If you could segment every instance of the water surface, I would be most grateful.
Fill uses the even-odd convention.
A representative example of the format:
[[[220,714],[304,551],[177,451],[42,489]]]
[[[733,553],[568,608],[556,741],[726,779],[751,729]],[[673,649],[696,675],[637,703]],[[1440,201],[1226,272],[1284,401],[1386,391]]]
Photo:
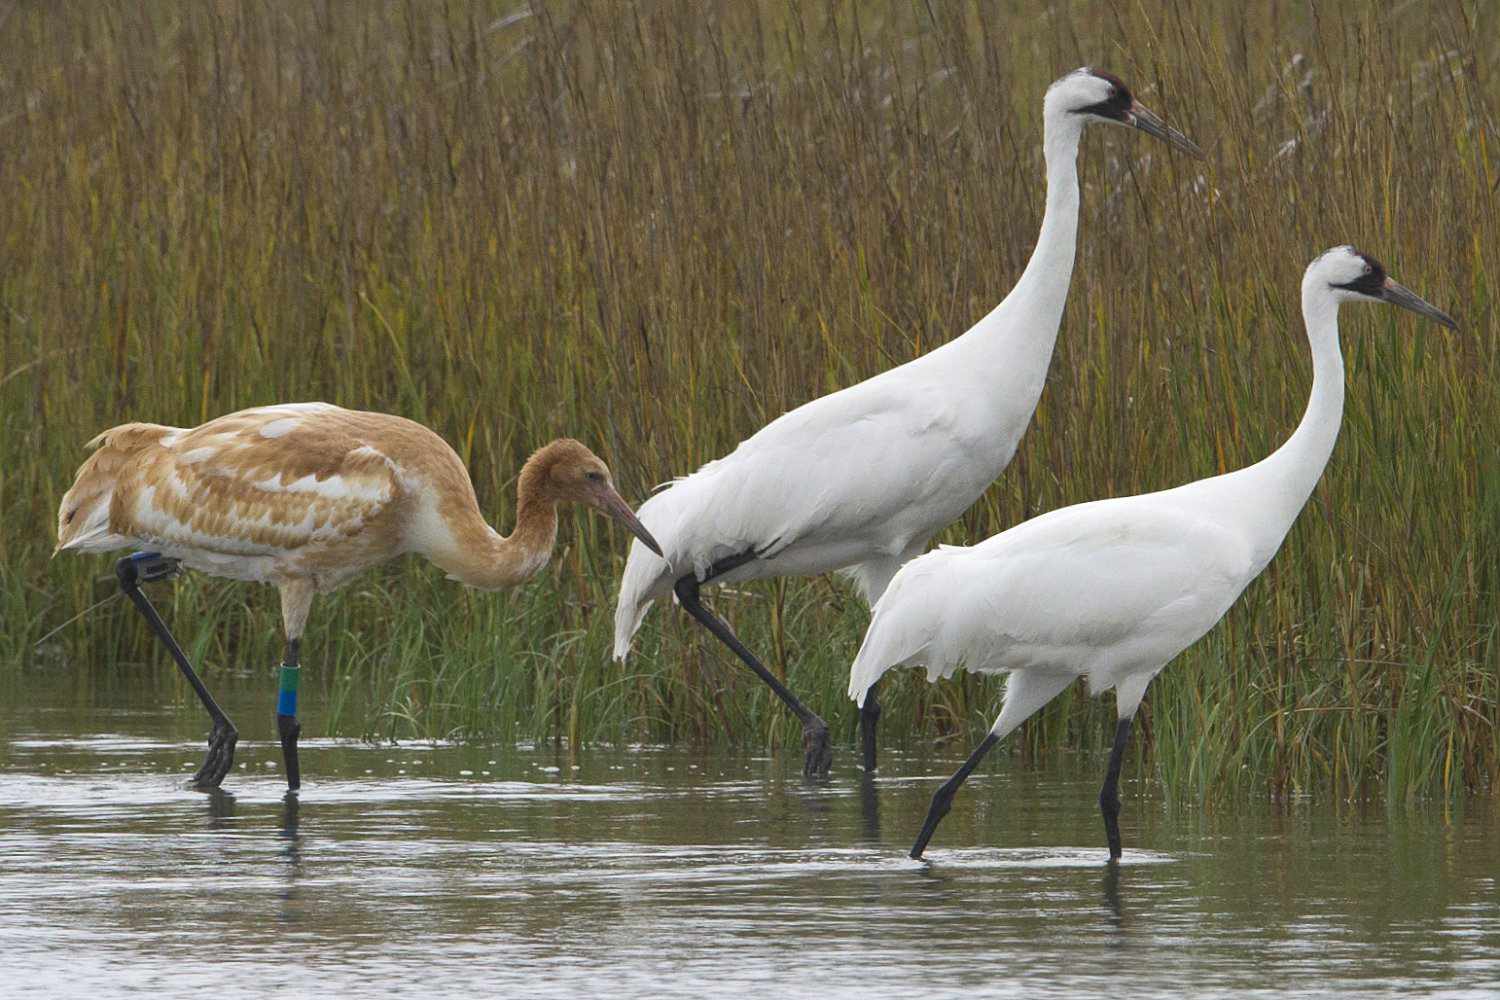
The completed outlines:
[[[1096,802],[1103,757],[1064,758],[1033,767],[998,754],[968,783],[922,864],[905,858],[932,790],[967,751],[885,755],[879,779],[865,782],[843,747],[828,784],[804,784],[795,758],[662,748],[524,748],[303,740],[303,792],[286,797],[270,714],[272,684],[233,687],[225,704],[243,732],[236,766],[217,795],[183,787],[201,755],[202,720],[191,704],[160,707],[151,691],[122,684],[80,700],[77,677],[66,671],[4,685],[0,716],[0,945],[7,995],[188,997],[209,989],[254,996],[705,996],[1057,996],[1494,996],[1500,989],[1500,827],[1493,801],[1392,810],[1315,802],[1199,810],[1169,805],[1133,781],[1123,787],[1126,862],[1110,872]]]

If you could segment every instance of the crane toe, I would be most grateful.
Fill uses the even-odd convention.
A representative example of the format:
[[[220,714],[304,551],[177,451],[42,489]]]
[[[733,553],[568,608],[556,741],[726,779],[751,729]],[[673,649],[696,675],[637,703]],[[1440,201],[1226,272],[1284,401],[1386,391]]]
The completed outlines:
[[[218,788],[231,767],[238,738],[238,733],[234,725],[225,718],[215,720],[208,741],[208,750],[202,765],[194,775],[193,783],[196,787],[205,789]]]
[[[803,741],[805,755],[804,764],[804,776],[810,778],[826,778],[831,770],[832,753],[828,726],[821,719],[815,718],[804,724]]]

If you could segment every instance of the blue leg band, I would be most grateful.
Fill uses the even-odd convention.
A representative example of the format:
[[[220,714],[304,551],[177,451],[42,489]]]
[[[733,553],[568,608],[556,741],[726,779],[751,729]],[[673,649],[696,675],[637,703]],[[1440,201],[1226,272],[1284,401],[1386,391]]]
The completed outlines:
[[[280,671],[280,684],[277,708],[278,715],[293,716],[297,715],[297,700],[300,677],[300,667],[283,665]]]

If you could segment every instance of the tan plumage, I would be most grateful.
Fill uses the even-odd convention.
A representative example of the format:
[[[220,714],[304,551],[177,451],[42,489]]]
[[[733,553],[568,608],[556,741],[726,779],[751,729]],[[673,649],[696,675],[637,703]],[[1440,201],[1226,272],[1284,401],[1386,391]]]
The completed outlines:
[[[330,591],[365,569],[405,553],[421,553],[466,585],[484,588],[512,587],[543,568],[555,543],[558,502],[587,503],[618,519],[655,551],[661,550],[615,490],[605,464],[578,441],[557,438],[531,455],[519,475],[516,526],[504,537],[485,523],[462,461],[441,438],[420,424],[392,415],[347,410],[321,402],[243,409],[189,430],[136,422],[100,433],[59,508],[57,551],[104,551],[125,547],[147,550],[116,563],[121,587],[165,645],[210,716],[209,750],[193,781],[201,787],[217,787],[231,766],[238,734],[139,585],[170,576],[178,563],[218,576],[271,583],[279,587],[287,645],[280,681],[276,719],[291,791],[300,788],[296,702],[300,639],[315,593]]]
[[[640,526],[612,486],[607,466],[581,443],[564,437],[532,454],[520,474],[516,527],[509,536],[500,536],[482,517],[468,473],[457,454],[436,434],[418,423],[394,415],[348,410],[323,402],[259,407],[225,415],[190,430],[135,422],[106,430],[89,443],[95,450],[80,468],[59,509],[58,550],[103,551],[125,547],[152,549],[210,574],[280,586],[289,639],[299,636],[313,593],[330,591],[365,569],[405,553],[422,554],[469,587],[500,588],[521,583],[546,565],[555,539],[557,502],[576,501],[598,507],[637,530]]]

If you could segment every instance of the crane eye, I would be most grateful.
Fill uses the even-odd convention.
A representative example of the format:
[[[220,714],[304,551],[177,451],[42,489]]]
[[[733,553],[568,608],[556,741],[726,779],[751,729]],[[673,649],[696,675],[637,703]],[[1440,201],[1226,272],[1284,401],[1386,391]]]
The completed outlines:
[[[586,479],[595,482],[602,482],[604,478],[602,474],[596,471],[591,471],[586,474]]]
[[[64,524],[71,524],[74,520],[78,512],[78,508],[75,508],[67,513],[64,519]]]

